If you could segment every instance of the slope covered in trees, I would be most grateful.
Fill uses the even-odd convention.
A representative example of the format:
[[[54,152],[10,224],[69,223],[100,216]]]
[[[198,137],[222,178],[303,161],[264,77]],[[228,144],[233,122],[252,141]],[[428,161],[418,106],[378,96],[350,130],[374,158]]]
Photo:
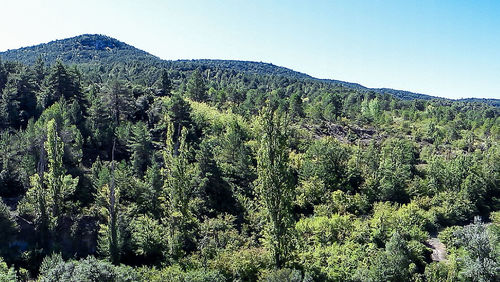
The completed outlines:
[[[500,279],[500,108],[487,104],[444,100],[402,100],[395,96],[315,79],[260,70],[261,64],[254,65],[225,61],[197,61],[165,62],[155,59],[134,60],[119,50],[135,51],[116,43],[116,56],[77,63],[36,59],[33,64],[0,61],[0,236],[0,280],[85,281],[467,281],[494,281]],[[446,262],[432,262],[429,239],[436,235],[449,251]]]
[[[66,64],[97,65],[121,62],[139,62],[182,71],[200,68],[216,71],[220,69],[236,73],[246,73],[260,76],[265,75],[280,76],[287,79],[308,80],[321,81],[325,83],[344,87],[359,91],[372,91],[379,94],[388,94],[404,100],[423,99],[428,100],[441,98],[407,91],[384,88],[368,88],[356,83],[327,79],[317,79],[305,74],[283,67],[273,65],[269,63],[229,60],[210,60],[206,59],[196,60],[186,60],[166,61],[113,38],[104,35],[86,34],[66,39],[57,40],[44,44],[0,52],[0,58],[9,61],[16,61],[25,64],[32,65],[40,58],[47,64],[52,64],[59,60]],[[500,99],[461,99],[458,101],[479,102],[486,103],[499,107]]]

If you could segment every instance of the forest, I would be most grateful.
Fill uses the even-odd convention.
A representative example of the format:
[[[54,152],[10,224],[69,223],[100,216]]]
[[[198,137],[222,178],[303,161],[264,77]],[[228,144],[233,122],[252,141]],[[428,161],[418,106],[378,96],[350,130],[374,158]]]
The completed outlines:
[[[0,281],[419,281],[500,281],[500,109],[493,101],[455,100],[407,97],[333,81],[320,80],[271,65],[233,61],[162,61],[147,53],[108,39],[81,37],[79,43],[65,41],[47,46],[56,50],[18,49],[27,57],[4,55],[0,68]]]

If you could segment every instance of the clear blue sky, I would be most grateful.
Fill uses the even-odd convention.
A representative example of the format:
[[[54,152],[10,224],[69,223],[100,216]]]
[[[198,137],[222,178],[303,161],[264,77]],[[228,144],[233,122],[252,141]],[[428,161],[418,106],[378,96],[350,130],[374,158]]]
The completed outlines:
[[[321,78],[329,78],[361,83],[369,87],[387,87],[452,98],[469,97],[500,98],[500,1],[473,0],[365,1],[352,0],[336,1],[279,1],[267,0],[239,1],[194,1],[190,0],[166,1],[93,0],[79,1],[68,0],[46,1],[7,0],[1,2],[0,31],[0,51],[12,49],[86,33],[99,33],[111,36],[165,59],[186,59],[209,58],[261,61],[287,67]]]

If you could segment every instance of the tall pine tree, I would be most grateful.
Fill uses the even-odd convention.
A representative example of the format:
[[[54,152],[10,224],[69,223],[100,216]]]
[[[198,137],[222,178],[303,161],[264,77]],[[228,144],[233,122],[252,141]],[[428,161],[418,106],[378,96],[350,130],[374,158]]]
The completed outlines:
[[[168,72],[165,70],[162,71],[161,82],[161,95],[164,96],[171,96],[172,87],[172,83],[168,75]]]
[[[200,69],[196,69],[192,74],[188,82],[187,87],[188,94],[189,96],[192,100],[201,102],[206,101],[208,97],[207,94],[207,90],[204,79],[203,78]]]
[[[18,94],[17,87],[18,80],[12,76],[9,76],[7,83],[3,90],[1,94],[0,101],[0,128],[2,127],[6,128],[7,127],[17,128],[19,123],[20,103],[17,99]]]

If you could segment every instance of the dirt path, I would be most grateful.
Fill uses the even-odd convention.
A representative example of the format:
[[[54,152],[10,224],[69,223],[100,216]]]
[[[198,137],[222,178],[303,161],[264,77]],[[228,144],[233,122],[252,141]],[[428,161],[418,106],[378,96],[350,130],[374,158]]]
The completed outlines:
[[[446,246],[436,237],[431,237],[427,242],[432,249],[433,251],[431,257],[433,261],[446,261],[447,259],[447,255]]]

